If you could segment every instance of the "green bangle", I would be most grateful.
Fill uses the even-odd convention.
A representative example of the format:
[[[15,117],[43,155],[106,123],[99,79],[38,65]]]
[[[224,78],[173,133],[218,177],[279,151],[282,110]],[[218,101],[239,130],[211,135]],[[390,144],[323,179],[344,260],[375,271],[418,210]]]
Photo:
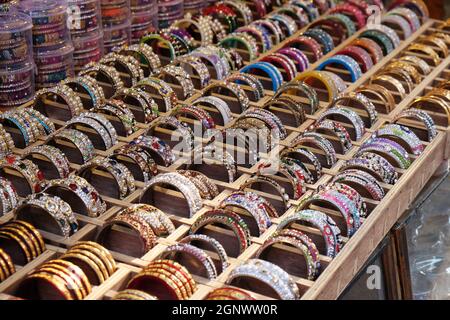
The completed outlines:
[[[176,57],[176,53],[174,48],[172,44],[169,40],[163,38],[161,35],[157,34],[151,34],[146,36],[145,36],[141,39],[141,43],[146,44],[151,47],[153,48],[152,43],[154,41],[162,42],[168,46],[170,53],[170,58],[172,62]],[[155,50],[154,50],[155,52],[157,51]]]
[[[336,21],[343,24],[347,30],[348,36],[349,37],[356,33],[356,26],[354,22],[347,16],[343,14],[339,14],[337,13],[325,17],[325,19],[328,19]]]
[[[249,54],[249,60],[251,61],[256,59],[258,51],[257,52],[257,47],[256,42],[252,44],[248,37],[247,39],[244,34],[236,33],[231,33],[221,40],[218,44],[220,46],[227,49],[233,48],[237,48],[236,47],[237,42],[243,44],[246,48]]]
[[[368,38],[374,41],[382,48],[384,56],[388,55],[388,54],[394,50],[394,46],[392,42],[389,37],[385,34],[378,30],[375,30],[371,29],[373,30],[368,30],[363,32],[360,36],[360,38]]]

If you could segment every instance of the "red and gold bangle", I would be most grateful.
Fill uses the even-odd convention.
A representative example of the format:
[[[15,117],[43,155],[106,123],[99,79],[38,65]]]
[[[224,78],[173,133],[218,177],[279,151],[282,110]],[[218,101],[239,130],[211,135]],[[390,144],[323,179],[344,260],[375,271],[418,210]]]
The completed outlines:
[[[373,62],[371,57],[369,53],[364,49],[360,47],[351,45],[336,53],[337,54],[345,55],[349,56],[357,61],[362,67],[362,72],[366,72],[373,66]]]
[[[209,293],[205,299],[206,300],[256,300],[250,294],[245,291],[244,290],[232,287],[221,287],[223,288],[219,288],[215,289]]]
[[[294,47],[304,51],[305,47],[309,50],[308,51],[312,52],[314,56],[314,62],[317,61],[322,58],[323,54],[322,48],[321,47],[319,43],[314,39],[312,37],[306,36],[301,35],[301,36],[295,38],[287,41],[283,47]]]
[[[166,260],[158,259],[160,260],[156,260],[150,265],[147,267],[154,266],[166,266],[170,268],[175,274],[179,275],[180,279],[182,279],[182,281],[186,283],[186,287],[188,294],[194,294],[197,289],[197,285],[189,271],[183,266],[180,264],[172,260]]]
[[[354,40],[353,40],[350,45],[360,47],[368,52],[372,58],[373,64],[376,64],[383,59],[384,55],[383,54],[382,48],[373,40],[368,38],[358,38]]]

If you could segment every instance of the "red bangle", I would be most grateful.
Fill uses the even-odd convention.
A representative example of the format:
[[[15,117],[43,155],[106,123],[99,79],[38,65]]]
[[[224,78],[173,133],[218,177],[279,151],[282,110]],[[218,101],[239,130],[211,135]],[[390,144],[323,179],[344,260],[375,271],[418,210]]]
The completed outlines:
[[[339,38],[338,42],[340,43],[344,41],[347,37],[347,33],[346,29],[344,25],[334,20],[328,18],[324,18],[314,22],[311,25],[308,29],[310,29],[319,26],[319,27],[323,25],[330,27],[330,30],[323,28],[322,29],[331,35]]]
[[[312,52],[314,56],[314,60],[317,61],[323,56],[323,52],[321,47],[319,43],[314,39],[310,37],[306,36],[300,36],[291,40],[287,41],[283,47],[294,47],[299,49],[303,51],[305,46]]]
[[[203,9],[203,15],[211,15],[215,13],[220,14],[218,13],[222,13],[226,15],[236,17],[237,15],[237,13],[231,8],[223,4],[216,4],[212,6],[210,6],[208,7]]]
[[[266,6],[264,0],[253,0],[252,3],[253,4],[255,5],[256,12],[255,19],[259,19],[263,17],[267,14],[267,11]]]
[[[349,45],[361,47],[369,53],[372,59],[373,64],[376,64],[384,57],[382,49],[376,42],[370,39],[366,38],[357,38]]]
[[[345,55],[349,56],[358,62],[362,67],[362,72],[366,72],[373,66],[373,62],[371,57],[369,53],[364,49],[360,47],[351,45],[336,53],[339,54]]]
[[[296,71],[295,73],[296,68],[294,63],[287,57],[279,54],[278,55],[272,54],[267,56],[260,60],[261,61],[267,62],[280,67],[285,71],[287,76],[286,81],[290,81],[294,79],[295,77]]]
[[[324,14],[329,9],[328,1],[326,0],[313,0],[314,5],[319,9],[319,13],[322,14]]]
[[[360,29],[364,27],[366,23],[366,19],[364,13],[357,7],[353,5],[346,3],[342,4],[341,4],[330,10],[330,13],[341,13],[346,14],[351,16],[356,23],[358,28],[359,29]]]
[[[367,10],[369,6],[367,2],[363,0],[347,0],[346,2],[349,4],[354,6],[361,10],[361,11],[366,19],[367,19],[369,15],[368,14]]]

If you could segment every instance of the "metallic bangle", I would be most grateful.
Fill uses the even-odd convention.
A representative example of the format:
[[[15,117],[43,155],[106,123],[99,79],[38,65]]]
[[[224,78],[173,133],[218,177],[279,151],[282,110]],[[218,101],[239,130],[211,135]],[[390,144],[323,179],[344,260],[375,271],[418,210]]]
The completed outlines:
[[[201,249],[189,244],[180,242],[180,243],[167,247],[164,252],[160,256],[161,260],[162,259],[170,257],[172,261],[175,260],[175,255],[185,253],[199,261],[203,266],[206,270],[208,279],[213,279],[217,278],[218,273],[217,272],[214,262],[210,256],[206,252]]]
[[[256,300],[252,296],[245,291],[237,288],[231,287],[220,287],[222,288],[213,289],[207,296],[204,300],[242,300],[246,301],[251,300]]]
[[[374,200],[381,201],[385,194],[384,189],[380,185],[378,181],[370,174],[364,171],[355,169],[348,169],[340,173],[333,178],[332,183],[337,182],[341,184],[345,184],[350,186],[361,191],[366,190],[367,194]]]
[[[395,78],[389,75],[376,75],[370,79],[370,84],[377,84],[381,86],[386,88],[386,85],[389,84],[394,87],[402,99],[406,98],[406,91],[401,82]]]
[[[321,44],[323,49],[323,53],[326,54],[330,52],[334,49],[334,43],[332,37],[325,31],[319,28],[311,28],[313,29],[309,29],[303,33],[304,36],[308,36],[314,39]]]
[[[371,83],[360,87],[355,90],[356,93],[360,93],[364,94],[368,98],[369,94],[374,95],[380,100],[381,100],[383,104],[386,108],[386,113],[388,113],[392,111],[396,106],[395,99],[391,92],[384,87],[380,85]]]
[[[99,85],[95,79],[90,76],[86,74],[86,75],[73,78],[69,78],[61,82],[68,86],[76,93],[80,93],[81,89],[89,95],[92,104],[92,108],[98,106],[104,103],[105,99],[104,89]]]
[[[433,118],[426,112],[418,109],[412,108],[404,110],[396,116],[395,117],[393,123],[397,123],[400,119],[409,118],[423,122],[427,130],[428,134],[428,141],[430,142],[436,137],[437,133],[436,127]]]
[[[360,116],[352,110],[338,105],[338,106],[332,108],[327,110],[321,114],[317,120],[319,122],[327,118],[337,116],[343,117],[351,123],[355,130],[355,138],[354,136],[355,141],[360,140],[363,136],[365,132],[365,128],[364,123]]]
[[[77,130],[71,129],[64,129],[60,131],[49,137],[46,143],[49,144],[50,141],[56,142],[55,139],[60,139],[67,140],[73,144],[79,151],[82,156],[84,164],[94,158],[94,146],[90,140],[87,135]]]
[[[38,111],[47,116],[48,116],[48,112],[46,110],[44,102],[45,98],[49,95],[53,95],[54,97],[58,97],[64,101],[68,108],[70,113],[69,119],[79,114],[83,109],[83,104],[80,97],[68,86],[63,84],[59,84],[59,85],[53,88],[46,89],[42,89],[37,92],[33,101],[33,108]]]
[[[175,93],[171,87],[165,82],[157,78],[152,77],[148,77],[138,83],[135,89],[140,89],[149,94],[151,89],[163,98],[165,106],[165,113],[172,109],[173,106],[177,103],[178,99]]]
[[[47,286],[53,289],[52,292],[57,295],[59,299],[66,300],[73,300],[73,298],[67,286],[68,286],[66,282],[60,277],[54,274],[50,274],[45,272],[34,272],[33,274],[27,275],[23,281],[21,282],[21,286],[27,286],[31,283],[39,283],[43,285]],[[23,295],[20,292],[19,295]]]
[[[264,88],[260,80],[254,76],[249,74],[243,73],[235,73],[227,77],[225,81],[231,82],[239,84],[245,84],[251,87],[252,89],[253,94],[254,98],[253,101],[259,101],[264,95]]]
[[[223,125],[227,124],[231,121],[233,117],[230,109],[227,103],[223,100],[217,97],[213,96],[205,96],[199,98],[192,102],[192,106],[197,106],[201,108],[200,104],[206,104],[207,106],[211,106],[216,109],[220,113],[223,120]]]
[[[274,188],[278,193],[280,195],[283,202],[286,210],[290,207],[289,200],[290,198],[286,191],[284,187],[283,187],[274,179],[268,176],[258,174],[252,176],[243,183],[239,188],[240,191],[245,191],[246,188],[251,188],[253,184],[267,184]]]
[[[390,9],[394,8],[398,6],[403,6],[409,8],[416,13],[418,13],[421,17],[425,19],[429,17],[429,11],[427,6],[424,1],[420,0],[396,0],[391,4]]]
[[[384,33],[378,30],[374,29],[370,29],[365,31],[360,34],[360,38],[367,38],[372,40],[376,42],[381,48],[383,52],[383,55],[386,56],[394,50],[394,45],[391,39]]]
[[[220,243],[220,242],[209,236],[201,234],[192,234],[185,237],[178,242],[182,244],[184,243],[189,244],[193,242],[201,242],[207,244],[211,247],[212,247],[219,257],[219,258],[221,262],[221,271],[220,273],[224,272],[227,267],[229,266],[228,257],[226,252],[224,248]]]
[[[143,118],[138,114],[134,113],[136,119],[145,123],[150,123],[159,116],[159,112],[157,104],[150,94],[139,88],[124,88],[118,92],[114,95],[114,99],[122,101],[129,105],[137,106],[141,109],[144,114]]]
[[[0,170],[2,171],[6,168],[10,168],[19,172],[27,181],[31,191],[31,193],[39,193],[42,189],[41,183],[43,182],[44,178],[43,174],[35,164],[31,161],[27,159],[20,159],[14,155],[9,155],[0,161]]]
[[[432,36],[427,36],[419,41],[423,44],[431,44],[431,46],[437,47],[442,53],[442,57],[444,58],[448,56],[449,52],[449,50],[445,41],[439,37],[438,37],[434,35],[430,35]]]
[[[11,258],[9,254],[4,251],[3,249],[0,249],[0,282],[2,282],[16,272],[16,270]]]
[[[149,203],[153,202],[153,187],[157,185],[168,185],[172,186],[177,189],[182,193],[186,200],[190,209],[190,217],[192,217],[195,213],[201,209],[203,202],[200,193],[195,185],[191,180],[180,174],[175,172],[160,174],[155,177],[153,177],[142,192],[140,197],[139,202],[144,203]]]
[[[119,100],[114,99],[110,99],[103,105],[99,107],[94,109],[95,112],[102,113],[110,114],[118,118],[122,125],[124,129],[125,135],[128,136],[134,133],[138,128],[136,124],[136,120],[133,114],[125,103]]]
[[[313,53],[314,59],[314,63],[322,58],[324,54],[322,49],[318,41],[313,38],[309,36],[303,35],[299,35],[301,36],[296,37],[285,42],[286,43],[282,46],[285,48],[295,48],[303,51],[306,45],[306,47],[309,51]]]
[[[106,151],[107,150],[113,146],[113,142],[111,138],[111,136],[106,129],[101,123],[97,121],[92,118],[83,116],[84,115],[80,115],[73,118],[67,122],[66,127],[67,128],[76,128],[77,125],[81,125],[89,127],[92,129],[100,136]]]
[[[184,115],[188,115],[201,123],[202,127],[206,130],[215,128],[215,124],[213,119],[208,112],[201,108],[193,105],[183,105],[178,106],[171,111],[171,115],[178,119]]]
[[[284,218],[277,227],[278,232],[284,229],[291,229],[292,224],[300,224],[308,226],[311,225],[319,229],[324,239],[326,250],[326,256],[333,258],[340,252],[343,243],[340,230],[335,221],[328,215],[316,210],[300,210]]]
[[[32,148],[26,151],[22,156],[24,159],[28,158],[32,158],[32,155],[37,154],[47,158],[53,165],[57,170],[60,178],[67,178],[70,172],[70,166],[69,162],[64,153],[57,148],[49,145],[40,145]]]
[[[221,82],[216,82],[209,85],[205,88],[203,92],[203,96],[209,95],[213,92],[221,93],[222,90],[226,90],[233,94],[233,95],[238,101],[240,105],[242,112],[249,108],[250,102],[248,97],[244,90],[237,84],[235,83],[224,81],[219,81]]]
[[[320,149],[324,152],[326,158],[326,162],[328,167],[332,167],[337,161],[336,152],[331,142],[319,134],[311,132],[307,132],[300,135],[292,141],[291,145],[295,149],[306,144],[312,144]]]
[[[315,90],[310,86],[304,82],[298,80],[294,80],[283,84],[276,92],[273,97],[274,100],[281,96],[285,93],[298,95],[298,92],[301,92],[310,102],[311,114],[315,113],[319,106],[319,101],[316,90]]]
[[[119,212],[118,216],[127,216],[134,217],[145,220],[149,225],[152,229],[154,233],[157,237],[165,237],[169,235],[175,231],[175,227],[172,222],[166,214],[157,208],[153,206],[146,204],[134,204],[130,206]]]
[[[283,140],[287,137],[287,132],[284,126],[281,121],[276,115],[269,111],[265,109],[252,107],[248,109],[244,112],[237,118],[235,123],[238,123],[240,121],[245,121],[245,119],[253,118],[262,121],[267,127],[270,130],[276,135],[276,137]]]
[[[411,27],[408,21],[400,15],[386,15],[382,17],[381,22],[383,24],[388,26],[390,25],[394,25],[398,27],[402,30],[403,34],[403,39],[407,39],[411,36],[413,32]]]
[[[401,68],[389,68],[387,65],[386,68],[377,74],[379,76],[386,76],[386,75],[398,80],[405,90],[406,93],[410,93],[414,88],[414,81],[412,77],[409,72],[405,69]]]
[[[393,9],[388,12],[388,15],[398,15],[406,19],[410,25],[411,28],[413,32],[417,31],[420,28],[421,24],[419,19],[416,13],[413,11],[405,7],[398,7]]]
[[[176,172],[188,178],[192,182],[193,182],[196,187],[200,193],[201,197],[206,200],[211,200],[218,196],[220,192],[217,187],[207,176],[200,172],[192,170],[177,170]]]
[[[317,70],[323,70],[329,65],[334,64],[338,64],[342,66],[348,71],[350,72],[351,76],[351,81],[354,82],[358,80],[362,75],[362,72],[358,63],[352,58],[348,56],[337,54],[339,55],[335,55],[332,57],[327,59],[320,64],[317,68]]]
[[[103,170],[109,173],[113,178],[116,182],[119,189],[119,199],[123,199],[125,198],[136,190],[135,181],[133,176],[128,168],[124,165],[120,163],[113,159],[107,158],[96,158],[87,163],[80,167],[80,169],[76,172],[79,176],[84,178],[89,181],[91,179],[91,175],[94,169],[98,169]]]
[[[1,211],[0,216],[2,216],[9,212],[17,206],[19,202],[19,197],[16,190],[14,186],[9,180],[2,177],[0,177],[0,196],[2,212]]]
[[[14,215],[16,220],[21,220],[33,224],[36,228],[53,232],[57,229],[51,228],[50,230],[43,225],[38,225],[43,223],[39,221],[34,217],[38,214],[35,212],[31,214],[30,209],[33,207],[38,208],[43,211],[46,215],[50,215],[56,224],[59,233],[66,238],[67,238],[78,230],[78,222],[70,206],[60,198],[56,196],[49,195],[45,193],[37,193],[27,197],[16,209]]]
[[[300,294],[297,286],[295,283],[285,271],[279,267],[269,262],[258,259],[251,259],[233,269],[229,277],[226,282],[228,284],[232,284],[235,279],[248,278],[257,279],[274,290],[279,298],[283,300],[296,300],[300,298]]]
[[[346,106],[346,102],[353,101],[358,103],[366,112],[369,120],[368,127],[374,125],[378,118],[377,112],[375,107],[373,104],[364,94],[356,92],[351,92],[347,93],[343,93],[338,96],[329,107],[332,108],[338,106],[342,103]]]
[[[141,172],[144,184],[146,183],[154,176],[158,174],[157,166],[150,153],[143,148],[138,145],[130,144],[129,145],[125,145],[118,149],[114,150],[114,154],[109,157],[127,166],[126,165],[130,162],[126,161],[122,161],[121,158],[128,158],[138,166]],[[137,180],[141,177],[134,175],[135,180]]]
[[[251,73],[252,70],[259,70],[267,74],[272,81],[272,90],[276,92],[283,82],[283,78],[281,72],[275,67],[270,63],[266,62],[257,62],[248,65],[243,68],[240,72],[243,73]]]
[[[191,55],[186,56],[182,56],[177,58],[174,63],[180,66],[193,77],[195,71],[199,79],[200,83],[200,87],[201,89],[207,86],[211,80],[211,76],[209,71],[205,63],[198,57]]]
[[[349,169],[356,169],[364,171],[369,173],[375,177],[380,181],[390,184],[395,184],[398,179],[398,174],[393,166],[385,159],[377,154],[367,152],[362,154],[357,158],[345,161],[344,165],[339,169],[342,171]]]
[[[113,87],[114,93],[119,91],[120,89],[124,88],[124,84],[120,77],[119,72],[113,67],[105,65],[92,62],[83,67],[83,69],[79,72],[79,76],[83,76],[87,75],[98,81],[100,80],[102,76],[107,79],[108,79],[112,87]]]
[[[381,155],[392,164],[402,169],[407,169],[411,163],[408,152],[400,145],[392,140],[384,138],[371,138],[362,145],[357,152],[356,157],[365,152],[369,152]]]
[[[61,179],[56,179],[48,181],[45,186],[44,192],[50,194],[58,194],[58,189],[62,189],[67,190],[76,195],[77,199],[79,199],[83,205],[85,212],[89,217],[96,218],[102,215],[107,210],[107,206],[105,202],[96,190],[88,181],[81,177],[71,174],[67,178]]]
[[[339,55],[346,55],[350,57],[356,61],[361,65],[361,69],[364,73],[371,69],[373,65],[372,59],[369,53],[364,49],[360,47],[350,45],[338,52],[336,53]]]
[[[298,250],[300,250],[302,254],[300,256],[304,259],[306,263],[307,275],[308,280],[314,280],[318,276],[320,267],[320,263],[318,259],[319,254],[317,249],[315,245],[311,239],[305,234],[300,231],[293,229],[287,230],[282,230],[272,235],[269,239],[265,241],[255,254],[255,259],[263,256],[265,251],[272,246],[279,243],[286,244],[292,246]]]
[[[118,53],[124,55],[131,55],[142,64],[148,67],[149,70],[147,75],[158,74],[161,67],[161,62],[159,56],[155,53],[153,51],[152,47],[144,43],[136,44],[135,45],[125,46],[119,49]]]
[[[269,110],[273,107],[287,109],[291,112],[294,117],[295,121],[295,126],[299,126],[306,121],[306,116],[303,104],[292,99],[288,97],[282,97],[278,98],[273,98],[264,104],[263,109],[268,109]]]
[[[350,44],[351,45],[355,46],[360,47],[368,52],[372,58],[373,64],[376,64],[382,60],[384,55],[381,47],[378,43],[371,39],[367,38],[358,38],[353,40]]]
[[[418,156],[423,152],[425,147],[420,140],[413,131],[408,128],[408,127],[396,124],[388,124],[377,130],[374,134],[374,136],[381,137],[385,137],[390,139],[395,138],[400,139],[401,143],[410,150],[413,154]]]
[[[174,79],[179,83],[182,88],[183,93],[179,100],[184,100],[190,97],[194,94],[195,89],[192,80],[190,76],[182,67],[178,67],[174,65],[167,65],[161,69],[159,77],[166,80],[170,77]]]
[[[346,153],[353,147],[350,136],[344,126],[337,122],[331,120],[325,119],[316,123],[313,128],[313,131],[319,132],[323,130],[329,132],[333,135],[337,137],[341,145],[342,150],[342,154]]]
[[[271,204],[266,200],[258,195],[252,192],[244,192],[235,192],[230,195],[226,198],[220,203],[219,207],[224,209],[228,208],[237,207],[247,211],[255,220],[258,226],[259,236],[260,236],[270,227],[272,223],[269,217],[277,217],[278,214]]]

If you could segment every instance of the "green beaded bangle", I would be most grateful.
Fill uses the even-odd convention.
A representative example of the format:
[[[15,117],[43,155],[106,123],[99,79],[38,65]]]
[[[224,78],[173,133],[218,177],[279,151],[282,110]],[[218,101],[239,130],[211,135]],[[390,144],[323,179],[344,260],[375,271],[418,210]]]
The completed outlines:
[[[161,35],[157,34],[151,34],[146,36],[145,36],[141,39],[141,43],[146,44],[153,48],[151,44],[153,43],[151,42],[157,40],[155,41],[161,42],[167,45],[169,49],[170,53],[170,58],[172,62],[176,57],[175,49],[174,48],[171,42],[163,38]]]
[[[250,42],[243,36],[240,36],[240,35],[236,33],[232,33],[227,36],[221,40],[218,44],[220,46],[226,49],[235,48],[236,43],[238,42],[244,45],[246,48],[249,54],[249,60],[251,61],[256,59],[256,53],[254,48]]]
[[[364,38],[368,38],[376,42],[382,48],[384,56],[388,55],[388,54],[394,50],[394,46],[392,42],[389,37],[385,34],[378,30],[366,30],[359,36]]]

